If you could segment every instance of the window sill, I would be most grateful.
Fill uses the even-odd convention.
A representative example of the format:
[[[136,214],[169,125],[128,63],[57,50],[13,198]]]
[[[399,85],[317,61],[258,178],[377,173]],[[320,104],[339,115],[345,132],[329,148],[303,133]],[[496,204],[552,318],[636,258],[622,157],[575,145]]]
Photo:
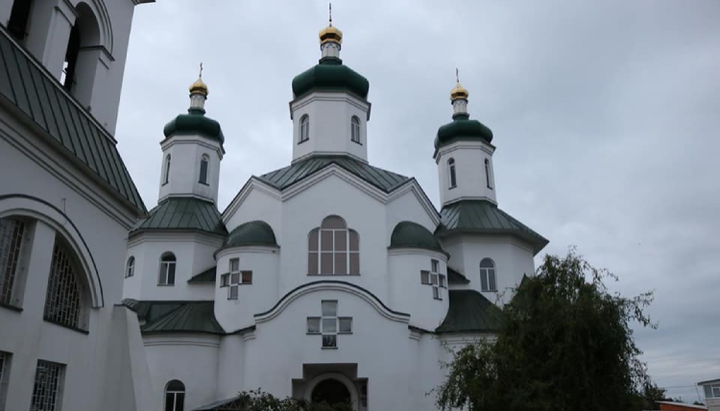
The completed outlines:
[[[309,137],[308,139],[302,140],[297,143],[297,145],[303,144],[304,143],[308,141],[309,141]]]
[[[170,183],[168,182],[170,181],[167,181],[161,184],[163,185],[160,186],[165,186]]]
[[[457,188],[457,185],[453,186],[450,186],[449,189],[450,190]]]
[[[209,186],[209,184],[207,183],[202,182],[202,181],[197,182],[202,185],[210,187]]]
[[[172,287],[176,284],[157,284],[157,286],[162,287]]]
[[[334,347],[320,347],[324,350],[336,350],[339,348],[336,346]]]
[[[307,274],[307,276],[318,277],[343,277],[356,276],[360,276],[361,274],[357,273],[359,274]]]
[[[306,332],[306,335],[321,335],[321,333],[317,332]]]
[[[363,144],[361,142],[357,141],[355,141],[351,140],[351,142],[361,146],[363,146]]]
[[[44,321],[73,331],[87,335],[89,335],[89,331],[80,328],[67,325],[44,317]]]
[[[352,332],[339,332],[336,334],[341,335],[351,335],[354,333]]]
[[[8,309],[14,311],[18,312],[22,312],[23,310],[23,308],[9,304],[1,302],[0,303],[0,307]]]

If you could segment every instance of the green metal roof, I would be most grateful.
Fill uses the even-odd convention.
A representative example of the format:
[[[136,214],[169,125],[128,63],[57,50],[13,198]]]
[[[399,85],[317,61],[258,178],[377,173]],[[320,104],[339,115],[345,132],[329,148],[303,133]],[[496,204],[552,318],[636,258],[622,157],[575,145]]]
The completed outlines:
[[[276,238],[270,225],[264,221],[256,220],[244,223],[232,230],[221,247],[221,249],[239,246],[259,245],[266,246],[277,246]]]
[[[59,148],[61,152],[78,161],[88,170],[88,174],[97,176],[107,187],[140,214],[144,214],[146,209],[134,183],[122,160],[112,136],[78,103],[65,91],[60,83],[28,53],[24,53],[9,36],[5,28],[0,28],[0,94],[4,100],[14,106],[43,131],[49,142]]]
[[[216,271],[217,267],[213,266],[205,270],[200,273],[195,275],[190,279],[189,278],[188,283],[192,284],[211,283],[215,284],[216,278]]]
[[[428,229],[421,225],[414,222],[406,221],[402,221],[397,224],[392,232],[391,239],[390,248],[418,248],[436,251],[445,253],[437,239]]]
[[[370,184],[387,193],[391,192],[403,184],[410,180],[410,178],[378,168],[348,156],[313,156],[301,161],[296,162],[289,166],[260,176],[260,180],[278,189],[282,190],[316,173],[333,164],[335,164],[360,178]]]
[[[122,300],[124,305],[136,312],[139,318],[146,322],[141,328],[141,332],[146,333],[181,332],[193,333],[226,334],[214,316],[214,301],[138,301],[130,299]]]
[[[517,236],[532,244],[535,255],[547,245],[549,241],[505,212],[501,210],[494,204],[484,200],[462,200],[441,208],[441,222],[435,233],[438,237],[442,237],[458,233],[483,234],[508,234]]]
[[[475,140],[482,139],[488,143],[492,143],[493,135],[491,130],[483,124],[477,120],[470,120],[468,115],[464,114],[453,115],[453,121],[440,127],[438,130],[435,141],[435,146],[436,150],[443,145],[460,140]]]
[[[227,232],[221,220],[221,216],[215,205],[211,202],[191,197],[168,197],[149,212],[149,217],[138,222],[129,234],[133,235],[150,230],[195,230],[217,235],[226,236]]]
[[[164,136],[169,137],[176,135],[200,135],[212,139],[218,140],[221,144],[224,143],[224,137],[220,125],[217,121],[205,116],[205,110],[201,109],[189,109],[187,114],[180,114],[164,126]]]
[[[450,267],[447,267],[448,279],[448,283],[451,284],[466,284],[471,283],[469,279],[459,272],[455,270]]]
[[[349,91],[366,100],[369,90],[369,83],[367,79],[348,67],[342,64],[342,60],[336,57],[325,57],[320,60],[318,65],[316,65],[295,77],[292,82],[292,88],[295,98],[302,96],[314,90],[327,91],[338,90]]]
[[[480,293],[474,290],[449,290],[449,309],[443,322],[435,331],[441,333],[486,332],[485,333],[500,331],[503,323],[501,310]]]

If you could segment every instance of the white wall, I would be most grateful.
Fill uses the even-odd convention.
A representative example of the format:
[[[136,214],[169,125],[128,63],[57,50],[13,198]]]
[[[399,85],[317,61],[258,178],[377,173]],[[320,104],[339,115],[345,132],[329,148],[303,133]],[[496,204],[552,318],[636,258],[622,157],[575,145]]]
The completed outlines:
[[[484,199],[497,204],[493,169],[492,156],[494,150],[493,146],[483,141],[458,141],[440,148],[436,158],[436,163],[438,167],[439,183],[442,206],[461,199]],[[455,160],[456,182],[456,187],[451,189],[448,162],[451,158]],[[487,185],[485,167],[484,163],[487,158],[489,163],[491,189]]]
[[[216,236],[200,234],[157,232],[146,232],[134,236],[128,245],[125,262],[131,256],[135,256],[135,275],[124,279],[124,285],[123,298],[130,298],[138,300],[212,300],[214,296],[214,290],[211,284],[188,284],[187,281],[196,275],[214,266],[213,253],[221,246],[223,239]],[[160,257],[166,252],[172,252],[177,259],[174,286],[158,286],[160,265]]]
[[[220,165],[223,155],[221,146],[218,141],[199,136],[176,135],[166,139],[161,143],[162,151],[162,157],[159,187],[159,202],[170,195],[197,196],[211,201],[217,204],[219,184]],[[206,154],[209,158],[207,185],[199,183],[201,158]],[[168,183],[165,185],[166,160],[168,153],[172,156]]]
[[[108,344],[111,333],[113,304],[121,302],[125,247],[127,232],[133,220],[132,213],[109,195],[105,188],[84,177],[82,171],[58,155],[31,131],[21,126],[5,111],[0,111],[0,162],[5,170],[13,170],[12,175],[4,174],[0,181],[0,194],[5,195],[24,195],[38,198],[43,201],[27,199],[0,201],[0,214],[6,215],[10,209],[37,214],[41,221],[37,223],[28,270],[28,275],[21,313],[0,307],[0,330],[13,330],[0,336],[0,350],[12,353],[13,362],[8,391],[7,410],[29,409],[37,360],[41,359],[67,364],[62,409],[102,409],[106,390],[104,372],[109,357]],[[82,256],[83,264],[91,268],[93,282],[102,283],[102,295],[98,307],[90,310],[88,335],[44,321],[43,313],[54,238],[56,231],[80,234],[71,241],[93,258]],[[128,409],[129,405],[120,403],[118,409]]]
[[[314,92],[291,103],[291,117],[293,121],[293,160],[297,159],[312,153],[329,154],[349,154],[366,161],[368,144],[367,133],[367,123],[370,104],[345,92]],[[309,117],[310,121],[309,140],[300,143],[300,121],[306,113]],[[360,121],[360,144],[351,141],[351,116],[357,116]]]

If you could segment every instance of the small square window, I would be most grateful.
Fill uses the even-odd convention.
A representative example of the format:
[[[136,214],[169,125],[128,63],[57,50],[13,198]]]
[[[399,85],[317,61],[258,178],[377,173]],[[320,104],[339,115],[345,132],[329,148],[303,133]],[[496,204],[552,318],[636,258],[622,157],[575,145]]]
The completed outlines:
[[[221,277],[221,282],[220,287],[227,287],[229,284],[229,274],[222,274]]]
[[[232,258],[234,259],[230,259],[230,271],[233,272],[239,271],[239,259],[237,258]]]
[[[431,271],[435,273],[439,272],[439,261],[434,259],[432,259],[431,262]]]
[[[446,279],[445,275],[439,275],[439,286],[445,288],[446,288]]]
[[[720,386],[716,385],[711,387],[712,389],[713,398],[720,398]]]
[[[242,271],[242,284],[251,284],[252,282],[252,271]]]
[[[323,335],[322,338],[322,347],[325,348],[336,348],[337,346],[337,340],[336,335]]]
[[[339,332],[342,333],[351,333],[352,331],[352,318],[348,317],[340,317],[339,320]]]
[[[322,316],[325,317],[335,317],[337,314],[337,301],[322,301],[321,304],[321,308]]]
[[[427,271],[421,271],[421,283],[424,284],[430,284],[430,280],[429,277],[430,273]]]
[[[322,319],[322,332],[325,333],[333,333],[337,332],[337,320],[334,318],[326,318]]]
[[[238,299],[238,286],[236,285],[231,285],[229,289],[228,299]]]
[[[438,284],[438,275],[433,273],[430,274],[431,284],[436,285]]]
[[[240,281],[240,274],[239,272],[237,273],[231,273],[231,278],[230,283],[233,284],[238,284]]]
[[[307,332],[313,334],[319,334],[320,332],[320,318],[318,317],[308,317],[307,320]]]

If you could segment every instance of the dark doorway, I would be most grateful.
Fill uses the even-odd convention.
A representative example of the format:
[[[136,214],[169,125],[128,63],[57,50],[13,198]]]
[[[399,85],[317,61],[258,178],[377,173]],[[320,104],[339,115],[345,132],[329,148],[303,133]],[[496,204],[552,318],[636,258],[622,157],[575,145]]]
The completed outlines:
[[[311,397],[311,402],[318,403],[325,402],[332,405],[333,404],[342,403],[351,404],[351,397],[348,388],[341,382],[335,379],[330,378],[320,382],[313,390]]]
[[[31,9],[31,0],[14,0],[10,18],[7,25],[8,31],[19,41],[24,40],[27,34],[27,30]]]

